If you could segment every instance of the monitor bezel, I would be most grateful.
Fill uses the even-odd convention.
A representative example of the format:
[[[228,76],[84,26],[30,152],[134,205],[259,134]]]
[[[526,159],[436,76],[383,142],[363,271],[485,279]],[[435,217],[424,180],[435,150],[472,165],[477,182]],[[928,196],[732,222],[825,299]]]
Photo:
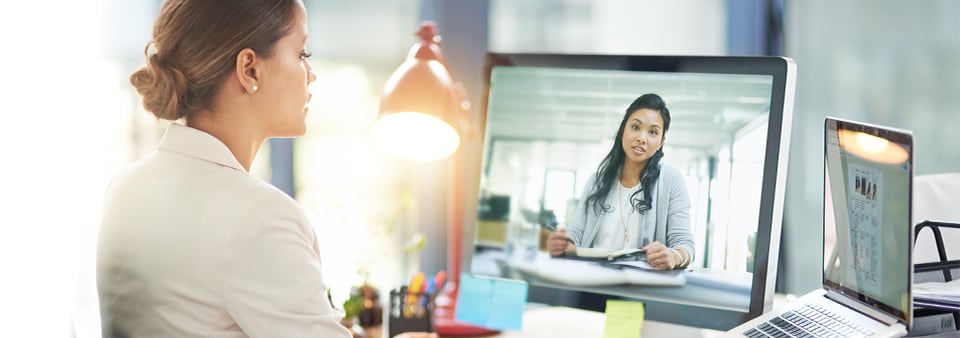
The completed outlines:
[[[563,54],[541,53],[506,53],[488,52],[485,58],[483,92],[478,118],[481,154],[486,146],[485,133],[492,69],[502,66],[516,66],[656,72],[683,72],[768,75],[773,76],[770,110],[758,224],[756,256],[754,262],[749,306],[746,312],[645,300],[647,319],[705,328],[727,330],[771,310],[778,265],[784,194],[786,179],[796,75],[796,66],[792,59],[783,57],[636,55]],[[530,285],[528,301],[580,308],[595,311],[603,311],[607,299],[622,299],[618,296]],[[477,204],[465,206],[464,220],[465,234],[472,234],[477,222]],[[462,257],[463,271],[469,272],[474,249],[473,237],[462,238],[464,244]],[[478,193],[480,181],[477,176],[475,181],[467,183],[473,193]]]

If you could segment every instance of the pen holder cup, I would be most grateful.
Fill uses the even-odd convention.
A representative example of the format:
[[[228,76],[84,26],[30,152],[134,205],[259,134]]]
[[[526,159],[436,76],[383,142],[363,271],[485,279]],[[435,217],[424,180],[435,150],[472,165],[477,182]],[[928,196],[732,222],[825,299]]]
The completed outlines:
[[[433,294],[408,292],[405,288],[391,290],[390,295],[390,310],[388,316],[388,326],[389,338],[401,333],[408,332],[433,332],[432,319],[432,314],[434,306],[433,298]]]

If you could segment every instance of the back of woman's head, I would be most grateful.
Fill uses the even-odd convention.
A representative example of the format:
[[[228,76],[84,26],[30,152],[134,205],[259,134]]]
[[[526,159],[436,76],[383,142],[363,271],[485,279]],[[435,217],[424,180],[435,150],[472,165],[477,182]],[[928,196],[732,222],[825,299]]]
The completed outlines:
[[[204,107],[218,91],[224,77],[235,69],[237,53],[246,48],[251,48],[258,56],[269,57],[277,41],[289,31],[295,7],[299,0],[165,0],[153,29],[153,37],[145,50],[146,66],[134,72],[130,78],[131,83],[143,97],[143,107],[160,119],[175,120],[187,116]]]

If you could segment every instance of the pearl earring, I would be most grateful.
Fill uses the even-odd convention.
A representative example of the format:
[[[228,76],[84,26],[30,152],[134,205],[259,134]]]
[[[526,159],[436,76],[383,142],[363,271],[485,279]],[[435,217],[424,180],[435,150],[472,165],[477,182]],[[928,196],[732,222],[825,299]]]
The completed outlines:
[[[254,92],[258,91],[258,87],[257,85],[253,85],[252,88],[253,92]]]

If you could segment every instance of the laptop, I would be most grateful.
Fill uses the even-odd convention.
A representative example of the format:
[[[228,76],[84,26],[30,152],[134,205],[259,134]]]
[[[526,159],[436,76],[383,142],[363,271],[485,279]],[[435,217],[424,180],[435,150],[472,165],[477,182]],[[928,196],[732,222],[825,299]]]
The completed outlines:
[[[911,223],[913,172],[913,141],[911,132],[885,127],[827,117],[825,121],[823,248],[824,267],[821,288],[768,313],[753,319],[727,332],[728,337],[898,337],[905,336],[912,323],[912,291],[913,269],[911,265],[914,239]]]

